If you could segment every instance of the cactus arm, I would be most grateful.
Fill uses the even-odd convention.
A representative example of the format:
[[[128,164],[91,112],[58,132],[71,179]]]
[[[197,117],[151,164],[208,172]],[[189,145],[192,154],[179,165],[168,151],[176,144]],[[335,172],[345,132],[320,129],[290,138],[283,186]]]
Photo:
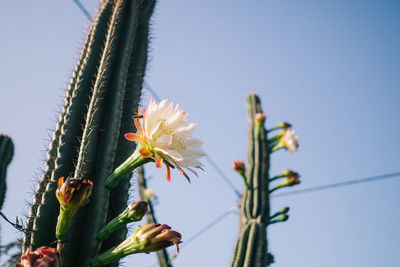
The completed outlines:
[[[103,186],[105,177],[111,172],[120,128],[124,95],[125,91],[129,58],[131,52],[136,30],[137,11],[135,1],[118,1],[115,5],[99,69],[99,73],[94,88],[81,145],[80,153],[74,177],[93,177],[94,186],[90,203],[77,216],[76,223],[72,225],[72,231],[77,233],[81,231],[82,235],[74,235],[66,245],[65,249],[66,253],[62,254],[62,261],[64,266],[85,266],[98,251],[100,242],[96,242],[96,237],[100,227],[104,224],[106,217],[109,193]],[[74,251],[76,256],[72,256]]]
[[[102,51],[102,38],[105,34],[105,30],[108,23],[108,14],[111,9],[111,3],[102,4],[98,16],[96,17],[87,37],[68,89],[66,95],[65,104],[51,142],[47,157],[45,171],[36,189],[26,224],[28,231],[24,234],[24,238],[22,248],[24,252],[28,248],[34,250],[43,245],[48,245],[53,244],[56,239],[55,234],[49,232],[48,229],[55,228],[59,207],[57,200],[54,196],[56,187],[56,182],[59,177],[71,175],[73,172],[76,159],[77,151],[79,147],[79,137],[82,133],[82,126],[84,123],[84,117],[83,115],[89,104],[92,82],[98,59],[92,59]]]
[[[137,175],[139,190],[140,195],[142,200],[146,200],[146,198],[144,192],[147,187],[143,166],[137,168]],[[157,253],[157,257],[159,264],[160,267],[172,267],[172,266],[168,252],[165,248],[156,252]],[[146,215],[147,221],[149,224],[153,223],[157,223],[157,221],[155,217],[154,212],[152,201],[149,198],[147,201],[149,206],[149,210],[147,214]]]

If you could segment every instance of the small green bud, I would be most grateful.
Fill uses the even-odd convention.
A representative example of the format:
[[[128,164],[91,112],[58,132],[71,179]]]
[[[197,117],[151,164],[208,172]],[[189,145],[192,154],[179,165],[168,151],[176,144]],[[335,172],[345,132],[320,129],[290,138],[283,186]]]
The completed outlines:
[[[106,240],[110,234],[119,229],[125,226],[126,224],[137,221],[140,221],[147,212],[148,208],[147,202],[143,201],[136,201],[138,202],[133,202],[120,214],[104,226],[100,231],[98,235],[98,239],[102,240]]]

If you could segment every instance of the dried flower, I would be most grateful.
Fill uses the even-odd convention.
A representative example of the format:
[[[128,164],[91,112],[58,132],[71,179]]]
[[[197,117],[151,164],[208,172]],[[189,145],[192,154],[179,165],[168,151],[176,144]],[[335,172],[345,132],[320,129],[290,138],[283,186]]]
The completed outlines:
[[[60,254],[56,249],[47,247],[41,247],[32,252],[28,248],[25,254],[21,256],[21,263],[17,263],[16,262],[15,267],[58,267],[60,266],[60,262],[59,258]]]

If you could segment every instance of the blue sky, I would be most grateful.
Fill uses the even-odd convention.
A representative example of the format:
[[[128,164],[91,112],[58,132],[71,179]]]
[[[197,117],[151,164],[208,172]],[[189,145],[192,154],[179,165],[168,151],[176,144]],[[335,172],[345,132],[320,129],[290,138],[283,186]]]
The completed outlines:
[[[190,115],[190,120],[198,125],[195,135],[205,141],[204,149],[238,189],[243,187],[241,179],[231,169],[232,161],[246,158],[247,129],[245,98],[252,91],[260,95],[269,128],[284,120],[292,123],[299,136],[300,148],[298,153],[278,152],[272,159],[271,175],[288,168],[301,172],[302,183],[297,189],[400,171],[399,141],[400,123],[399,115],[400,83],[400,3],[396,1],[279,1],[273,0],[265,1],[193,1],[171,0],[158,2],[153,16],[150,56],[146,79],[159,96],[180,104]],[[16,146],[15,156],[8,172],[8,190],[3,211],[11,218],[25,214],[35,182],[35,173],[40,173],[50,133],[60,110],[65,89],[75,64],[89,22],[72,1],[44,1],[17,1],[0,3],[0,21],[2,28],[0,38],[0,131],[12,136]],[[397,255],[400,248],[398,202],[400,179],[393,179],[336,189],[272,199],[272,209],[277,210],[284,206],[291,206],[289,222],[269,227],[268,237],[271,251],[275,256],[275,267],[296,266],[336,267],[341,266],[399,266],[400,261]],[[145,170],[152,178],[149,182],[158,194],[157,217],[182,233],[184,241],[225,211],[237,204],[237,197],[205,160],[206,170],[190,184],[176,173],[168,184],[163,172],[150,165]],[[174,262],[174,266],[227,266],[238,234],[238,215],[233,213],[186,246]],[[132,255],[125,260],[127,266],[149,266],[156,261],[154,255]],[[20,234],[2,221],[2,242],[14,240]],[[98,1],[81,1],[93,13]],[[142,105],[147,106],[149,93],[144,90]]]

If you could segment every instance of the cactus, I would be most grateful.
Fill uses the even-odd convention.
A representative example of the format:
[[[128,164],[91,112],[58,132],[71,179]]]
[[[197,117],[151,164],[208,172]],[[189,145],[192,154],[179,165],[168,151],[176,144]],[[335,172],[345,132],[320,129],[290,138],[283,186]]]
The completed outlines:
[[[259,96],[254,95],[249,95],[247,99],[248,111],[248,117],[250,124],[250,128],[248,140],[248,160],[246,176],[248,187],[245,188],[241,204],[241,211],[240,234],[235,245],[233,258],[231,264],[232,267],[244,266],[248,267],[261,266],[267,266],[268,259],[267,254],[268,243],[266,237],[267,233],[266,228],[268,224],[270,211],[268,190],[269,184],[269,158],[267,133],[263,125],[261,128],[256,121],[255,114],[262,113]]]
[[[133,131],[132,116],[138,105],[147,61],[149,22],[156,0],[108,0],[102,2],[98,12],[92,22],[79,59],[66,93],[65,102],[49,147],[45,170],[37,186],[26,223],[22,250],[35,250],[42,246],[55,246],[57,239],[55,235],[59,204],[55,196],[58,178],[62,177],[85,178],[93,181],[93,188],[90,203],[79,209],[74,217],[69,231],[68,240],[63,246],[61,256],[61,266],[88,266],[90,259],[100,252],[105,251],[119,244],[126,237],[126,229],[115,231],[106,241],[100,242],[96,237],[101,227],[125,209],[128,197],[129,179],[122,180],[116,189],[110,192],[103,187],[104,180],[110,172],[132,153],[135,144],[124,140],[123,133]],[[117,262],[108,266],[118,266]]]
[[[0,211],[1,209],[5,198],[6,188],[6,176],[7,168],[12,159],[14,152],[14,146],[12,141],[10,137],[6,135],[2,134],[0,134]]]
[[[270,178],[269,174],[270,162],[270,157],[273,152],[283,148],[295,152],[298,147],[297,138],[289,123],[281,123],[267,131],[265,125],[266,116],[262,113],[260,100],[257,95],[252,94],[247,97],[248,113],[248,117],[250,124],[250,128],[248,142],[248,160],[247,169],[243,161],[237,161],[233,163],[233,168],[237,171],[244,181],[244,191],[241,201],[240,224],[239,235],[234,248],[233,258],[231,264],[232,267],[242,267],[267,266],[274,261],[272,254],[268,253],[267,226],[288,220],[288,206],[270,216],[270,194],[278,189],[295,185],[300,183],[299,174],[289,170],[285,170],[282,174]],[[269,140],[266,135],[276,130],[282,130]],[[283,179],[280,184],[270,189],[271,183],[281,179]]]
[[[141,199],[146,200],[146,197],[144,191],[146,190],[147,186],[146,180],[145,178],[144,167],[142,166],[137,168],[137,175],[139,191],[141,198]],[[172,267],[171,261],[167,250],[164,247],[164,249],[157,251],[157,257],[159,264],[160,267]],[[152,202],[150,199],[147,199],[149,207],[149,211],[146,215],[147,222],[151,224],[152,223],[157,223],[157,221],[154,214],[154,210]]]
[[[6,180],[7,168],[12,159],[14,152],[14,146],[12,140],[9,136],[2,134],[0,134],[0,211],[2,207],[4,202],[6,190]],[[0,250],[0,255],[2,254]]]

